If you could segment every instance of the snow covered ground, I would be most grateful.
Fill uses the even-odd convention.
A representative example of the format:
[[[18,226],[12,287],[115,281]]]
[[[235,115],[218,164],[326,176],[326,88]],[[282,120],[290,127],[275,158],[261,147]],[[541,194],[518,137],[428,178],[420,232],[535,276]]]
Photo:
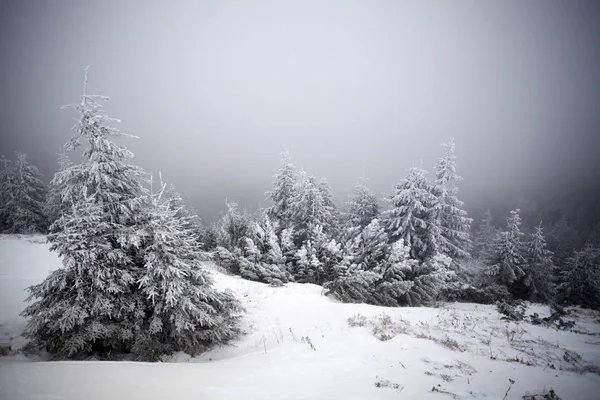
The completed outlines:
[[[289,284],[279,289],[214,272],[217,286],[234,290],[247,308],[244,326],[248,333],[233,346],[214,349],[196,358],[178,354],[161,363],[105,362],[39,362],[17,354],[0,357],[0,399],[223,399],[472,399],[476,398],[503,399],[510,385],[509,379],[515,380],[505,399],[520,399],[527,393],[536,393],[552,388],[565,400],[600,398],[600,374],[574,372],[600,364],[600,335],[599,314],[579,309],[576,329],[588,334],[560,331],[523,322],[519,324],[502,321],[494,307],[471,304],[448,304],[438,308],[390,308],[339,303],[321,295],[322,288],[314,285]],[[0,343],[18,349],[24,342],[20,335],[25,322],[19,315],[25,304],[25,287],[43,279],[48,272],[60,265],[58,258],[50,252],[43,236],[0,236]],[[547,307],[531,304],[526,313],[550,314]],[[354,327],[347,322],[350,316],[354,322]]]

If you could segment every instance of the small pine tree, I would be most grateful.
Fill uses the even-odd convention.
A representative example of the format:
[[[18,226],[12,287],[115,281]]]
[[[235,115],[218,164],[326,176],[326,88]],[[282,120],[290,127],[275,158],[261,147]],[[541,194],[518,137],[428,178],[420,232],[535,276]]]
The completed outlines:
[[[46,187],[41,178],[42,177],[37,168],[28,162],[26,154],[17,152],[15,161],[11,171],[7,173],[11,176],[7,181],[5,197],[6,201],[3,214],[6,216],[7,233],[26,233],[45,232],[47,228],[47,219],[45,213],[46,192]]]
[[[378,219],[375,219],[366,226],[346,246],[346,262],[350,261],[350,264],[356,264],[361,270],[373,270],[385,262],[388,256],[390,248],[387,242],[388,238],[383,227]]]
[[[395,242],[401,239],[410,247],[411,258],[422,261],[437,253],[437,238],[439,234],[438,226],[434,224],[432,209],[434,198],[430,184],[425,177],[426,171],[420,168],[414,167],[409,170],[409,174],[401,183],[397,185],[387,201],[394,207],[386,212],[384,217],[386,230],[391,241]]]
[[[213,344],[223,344],[236,337],[240,332],[238,323],[241,306],[231,292],[218,292],[212,287],[213,281],[208,271],[204,270],[200,260],[204,258],[194,231],[190,227],[190,217],[183,214],[180,206],[174,206],[173,200],[166,192],[163,184],[161,190],[150,197],[144,241],[148,244],[144,248],[144,271],[138,282],[141,293],[148,303],[145,318],[144,329],[136,333],[135,340],[132,351],[137,358],[145,360],[157,360],[160,355],[179,351],[183,351],[193,355]]]
[[[405,246],[403,241],[399,240],[393,244],[389,258],[389,260],[383,268],[381,272],[382,278],[378,284],[375,293],[377,299],[377,303],[387,306],[394,307],[407,304],[411,299],[407,295],[415,283],[409,279],[413,269],[418,263],[417,261],[409,258],[410,246]]]
[[[244,210],[240,210],[239,206],[234,202],[226,202],[227,209],[226,214],[222,217],[221,226],[222,231],[220,237],[226,242],[218,244],[230,250],[241,245],[241,240],[245,237],[249,237],[251,234],[251,219],[248,213]]]
[[[377,286],[381,279],[381,274],[373,271],[366,271],[359,269],[356,265],[352,265],[345,273],[334,280],[323,284],[326,290],[325,295],[332,296],[346,303],[356,303],[379,304],[379,300],[375,295]]]
[[[469,251],[471,246],[470,234],[469,234],[472,221],[468,216],[466,211],[462,209],[464,203],[457,198],[458,188],[454,185],[462,179],[456,172],[456,157],[454,153],[454,140],[447,143],[443,143],[444,153],[443,157],[439,159],[436,165],[436,179],[435,186],[433,190],[436,198],[434,209],[435,217],[435,221],[434,226],[439,226],[439,235],[437,238],[439,252],[450,257],[456,266],[462,260],[470,257]]]
[[[338,228],[338,224],[339,218],[338,212],[332,193],[331,188],[328,182],[325,178],[320,178],[317,183],[317,186],[321,194],[325,217],[322,222],[322,226],[324,231],[329,233],[330,235],[334,235]]]
[[[355,187],[353,193],[346,204],[347,212],[348,224],[350,228],[363,228],[372,222],[379,215],[379,206],[377,198],[374,193],[366,185],[366,178],[361,178]]]
[[[290,205],[293,224],[296,236],[295,239],[299,248],[305,241],[309,233],[310,227],[320,225],[327,234],[330,234],[334,227],[336,218],[331,206],[327,204],[329,200],[325,199],[323,195],[325,189],[319,185],[315,177],[306,175],[302,170],[298,181],[295,186],[295,195]]]
[[[562,265],[558,269],[558,280],[557,291],[559,295],[559,300],[566,302],[596,309],[600,309],[600,247],[589,245],[577,251]]]
[[[283,229],[291,227],[291,203],[296,195],[295,191],[297,182],[297,175],[295,167],[291,162],[287,148],[281,155],[281,167],[277,174],[274,175],[273,190],[266,193],[267,199],[271,201],[272,205],[265,211],[270,219],[276,223],[278,228]]]
[[[488,268],[486,272],[489,275],[495,277],[496,282],[510,288],[515,281],[524,277],[525,275],[523,268],[525,261],[523,253],[523,246],[521,240],[522,234],[521,228],[520,209],[512,210],[507,220],[507,230],[498,234],[493,247],[492,253],[488,261]]]
[[[525,273],[523,281],[525,288],[525,299],[532,301],[538,301],[547,302],[553,297],[552,276],[554,269],[553,256],[552,252],[548,250],[541,222],[536,228],[527,246],[526,257],[526,261],[523,268]]]
[[[415,306],[431,304],[444,288],[447,281],[453,278],[454,274],[450,270],[452,259],[446,255],[438,254],[424,262],[420,262],[409,258],[409,248],[399,241],[393,244],[389,261],[382,275],[382,281],[376,291],[380,304],[388,306]]]

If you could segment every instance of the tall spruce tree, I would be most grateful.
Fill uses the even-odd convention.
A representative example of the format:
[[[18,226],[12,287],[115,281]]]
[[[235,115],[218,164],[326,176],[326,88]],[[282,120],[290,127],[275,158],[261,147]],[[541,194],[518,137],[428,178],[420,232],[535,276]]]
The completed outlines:
[[[72,199],[74,204],[70,212],[60,217],[53,225],[48,238],[52,249],[62,258],[63,268],[53,271],[42,283],[29,288],[31,303],[22,314],[30,319],[24,334],[32,340],[31,345],[44,348],[56,358],[76,358],[96,354],[106,358],[108,354],[132,351],[136,335],[141,333],[145,315],[145,298],[136,286],[143,271],[142,235],[135,217],[143,210],[141,168],[124,163],[134,154],[112,140],[132,137],[111,126],[116,120],[107,116],[98,101],[107,97],[87,94],[87,68],[81,103],[68,106],[78,111],[80,117],[72,130],[76,133],[66,146],[66,150],[74,150],[86,141],[88,146],[83,153],[85,161],[57,172],[52,184],[63,187],[62,199]]]
[[[462,209],[464,203],[457,198],[458,190],[456,183],[462,179],[456,172],[456,157],[454,151],[455,147],[454,140],[443,144],[444,150],[444,154],[438,161],[436,165],[436,178],[434,192],[436,199],[434,208],[435,216],[435,221],[434,226],[439,226],[438,251],[450,257],[456,266],[462,260],[470,256],[469,252],[471,245],[470,234],[469,234],[472,221],[468,216],[466,211]]]
[[[323,190],[319,186],[317,180],[314,176],[308,176],[303,170],[294,189],[295,195],[290,204],[293,225],[296,236],[296,241],[299,247],[304,243],[307,238],[311,228],[318,225],[322,227],[325,233],[330,234],[335,224],[335,216],[323,195]]]
[[[272,205],[266,210],[266,212],[271,221],[276,224],[276,231],[291,227],[291,204],[292,200],[295,196],[295,192],[297,180],[297,175],[295,167],[291,162],[287,148],[281,155],[281,169],[274,175],[273,190],[266,193],[267,199],[271,201]]]
[[[348,224],[350,228],[364,228],[374,220],[379,215],[379,207],[378,200],[373,191],[370,190],[366,185],[366,178],[362,177],[356,184],[353,193],[346,204],[347,210]]]
[[[426,178],[426,171],[418,167],[409,168],[408,176],[399,184],[395,188],[390,196],[386,199],[393,207],[384,214],[385,228],[392,243],[402,239],[404,243],[410,247],[411,258],[422,261],[436,254],[438,249],[439,226],[435,225],[435,216],[433,209],[435,198],[432,193],[431,185]]]
[[[526,260],[524,267],[525,276],[523,280],[525,288],[524,296],[527,300],[547,302],[553,297],[552,276],[554,269],[553,256],[552,252],[548,250],[541,221],[531,236],[531,240],[527,243],[527,247],[525,256]]]
[[[515,281],[524,277],[525,273],[523,266],[525,262],[523,244],[521,239],[523,235],[521,231],[521,226],[520,209],[510,211],[510,215],[507,219],[507,229],[497,235],[492,252],[488,260],[487,274],[494,277],[497,283],[504,285],[510,289]]]

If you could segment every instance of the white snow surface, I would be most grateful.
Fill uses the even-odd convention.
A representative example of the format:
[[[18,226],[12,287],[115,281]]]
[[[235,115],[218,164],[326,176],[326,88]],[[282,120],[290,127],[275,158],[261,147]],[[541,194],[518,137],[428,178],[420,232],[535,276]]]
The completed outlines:
[[[578,334],[525,323],[503,322],[494,307],[474,304],[444,304],[437,308],[388,308],[357,304],[342,304],[322,295],[322,287],[306,284],[291,284],[278,288],[226,275],[213,269],[217,287],[233,289],[247,309],[243,324],[247,334],[230,346],[213,349],[195,358],[182,354],[173,355],[158,363],[87,361],[50,362],[26,357],[17,351],[0,358],[0,400],[40,399],[56,400],[104,399],[363,399],[503,399],[510,385],[509,379],[515,380],[505,399],[521,399],[523,395],[539,393],[552,387],[563,400],[600,399],[600,374],[574,372],[586,365],[600,365],[600,328],[597,313],[576,308]],[[25,306],[25,287],[41,281],[51,269],[60,268],[60,259],[50,252],[43,236],[15,236],[1,235],[0,240],[0,344],[18,350],[25,342],[20,334],[26,322],[19,314]],[[392,337],[384,342],[377,338],[371,325],[350,327],[348,318],[359,314],[375,322],[383,313],[390,317],[393,324],[376,333]],[[547,306],[529,305],[527,315],[537,311],[542,317],[550,314]],[[582,355],[582,360],[565,361],[566,350]]]

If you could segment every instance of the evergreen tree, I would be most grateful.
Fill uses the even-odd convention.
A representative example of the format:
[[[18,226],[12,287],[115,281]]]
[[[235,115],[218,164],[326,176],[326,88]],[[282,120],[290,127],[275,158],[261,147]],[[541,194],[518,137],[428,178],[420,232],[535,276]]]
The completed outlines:
[[[46,188],[41,178],[42,177],[37,168],[28,162],[26,154],[17,152],[15,161],[11,171],[7,172],[10,176],[7,183],[5,196],[6,200],[3,213],[6,217],[7,233],[25,233],[44,232],[47,227],[47,220],[45,214]]]
[[[296,262],[294,266],[294,278],[297,282],[306,283],[322,284],[335,278],[338,273],[337,267],[342,257],[341,247],[334,239],[330,239],[323,231],[321,226],[318,225],[310,227],[308,238],[296,254]]]
[[[180,351],[195,355],[210,345],[225,343],[234,338],[240,333],[238,323],[241,306],[231,292],[218,292],[212,287],[213,281],[208,271],[204,270],[200,260],[204,258],[190,220],[167,192],[164,184],[159,192],[150,196],[150,202],[145,229],[144,265],[143,274],[137,281],[144,299],[148,302],[143,328],[136,335],[132,351],[139,358],[147,360],[157,360],[160,355]]]
[[[395,242],[401,239],[410,247],[411,258],[422,261],[436,254],[438,249],[437,238],[439,234],[439,227],[435,225],[435,221],[432,208],[435,199],[430,184],[425,177],[426,171],[420,168],[414,167],[409,170],[408,176],[399,184],[395,188],[390,197],[386,199],[393,207],[385,213],[385,228],[391,241]]]
[[[333,234],[337,231],[338,227],[338,223],[339,217],[337,209],[332,193],[331,188],[328,182],[325,178],[320,178],[317,183],[317,186],[320,192],[322,199],[323,207],[325,210],[324,215],[327,217],[322,221],[323,225],[322,226],[325,231]]]
[[[443,289],[446,282],[454,276],[450,270],[451,258],[442,254],[437,255],[421,263],[409,257],[409,248],[399,241],[392,246],[390,258],[382,275],[382,282],[377,286],[376,295],[381,305],[392,306],[414,306],[430,304],[435,300]]]
[[[298,248],[306,240],[311,226],[315,226],[320,225],[328,235],[334,227],[335,216],[323,196],[322,188],[320,188],[315,177],[306,175],[305,171],[302,171],[294,189],[295,195],[290,205],[292,213],[292,217]]]
[[[281,229],[289,228],[291,223],[291,203],[296,194],[295,192],[297,180],[297,176],[295,167],[291,162],[287,148],[281,155],[281,167],[277,174],[274,175],[274,189],[267,193],[267,198],[272,204],[266,211],[267,216]]]
[[[557,291],[559,295],[559,300],[566,302],[596,309],[600,309],[600,247],[589,245],[575,252],[567,261],[558,268],[558,280]]]
[[[362,270],[373,270],[385,262],[389,255],[390,249],[385,231],[378,219],[374,219],[355,236],[346,246],[346,252],[345,263],[349,266],[353,264],[357,265]]]
[[[144,323],[145,299],[137,288],[137,282],[143,271],[142,232],[136,220],[144,205],[140,178],[142,170],[124,162],[133,156],[129,150],[111,140],[129,137],[109,125],[116,120],[106,116],[97,100],[105,97],[86,94],[87,70],[81,104],[72,105],[80,114],[78,122],[73,129],[76,133],[65,148],[74,151],[84,140],[89,144],[83,153],[85,163],[70,166],[54,175],[53,184],[63,187],[62,199],[72,199],[74,204],[70,212],[60,217],[53,225],[48,238],[52,251],[56,251],[62,259],[63,268],[53,271],[43,282],[28,289],[34,302],[25,309],[23,315],[30,318],[24,335],[32,340],[31,346],[44,348],[55,357],[83,357],[94,353],[106,358],[110,353],[129,352]]]
[[[406,304],[409,300],[406,296],[415,283],[409,279],[413,269],[419,263],[415,260],[410,258],[410,247],[405,245],[403,240],[397,240],[392,246],[391,253],[388,261],[381,271],[381,279],[374,294],[377,299],[377,303],[386,306],[394,307]]]
[[[347,207],[348,223],[350,228],[363,228],[372,222],[379,215],[379,206],[377,198],[374,193],[366,185],[366,178],[361,178],[356,185],[353,193],[350,197],[347,203]]]
[[[526,288],[526,298],[531,301],[539,301],[548,302],[552,297],[552,275],[554,270],[553,257],[552,252],[548,250],[541,222],[536,228],[527,247],[526,260],[524,267],[525,276],[523,282]]]
[[[443,143],[444,153],[443,157],[439,159],[436,165],[436,179],[434,191],[436,198],[434,209],[435,214],[435,221],[434,226],[439,226],[439,235],[437,239],[439,252],[448,256],[457,264],[460,260],[470,257],[469,250],[471,243],[469,233],[472,219],[467,216],[467,212],[462,209],[464,203],[457,198],[458,188],[454,185],[462,179],[456,172],[456,157],[454,153],[454,140],[448,143]]]
[[[525,275],[523,268],[525,261],[523,253],[523,247],[521,239],[523,235],[521,228],[520,209],[512,210],[507,220],[507,230],[500,233],[495,240],[491,256],[488,260],[488,265],[487,274],[495,277],[498,283],[510,288],[515,281],[524,277]]]
[[[234,202],[226,202],[227,209],[226,214],[222,217],[221,228],[224,231],[219,235],[227,242],[223,243],[220,243],[220,245],[230,250],[241,245],[241,240],[245,237],[250,237],[252,220],[246,210],[240,210],[239,206]]]
[[[184,199],[182,195],[177,190],[174,184],[171,183],[166,186],[164,195],[169,200],[171,208],[177,209],[177,217],[185,221],[186,229],[193,231],[197,239],[201,242],[200,237],[204,230],[202,222],[200,218],[197,214],[194,207],[189,199]]]
[[[211,344],[225,342],[238,334],[237,313],[241,309],[230,293],[218,293],[212,289],[210,276],[200,268],[201,253],[192,233],[186,226],[187,222],[168,196],[149,194],[142,186],[142,170],[125,162],[133,154],[110,139],[128,137],[109,125],[114,120],[106,116],[97,100],[103,97],[87,95],[84,87],[81,103],[73,106],[81,115],[74,129],[75,135],[67,145],[67,149],[75,149],[85,140],[89,145],[84,152],[85,163],[68,167],[54,175],[55,184],[63,187],[62,199],[71,199],[74,205],[54,223],[48,238],[52,249],[62,257],[63,267],[54,271],[40,284],[31,286],[29,300],[34,300],[21,315],[30,318],[24,334],[31,339],[29,348],[43,348],[56,358],[83,358],[94,355],[105,359],[129,353],[140,360],[155,360],[160,354],[180,350],[194,353]]]
[[[266,215],[261,224],[253,222],[250,231],[250,237],[243,238],[241,252],[243,259],[239,261],[240,269],[240,275],[244,278],[250,280],[267,283],[285,283],[290,281],[291,277],[285,266],[285,258],[282,251],[269,218]]]

